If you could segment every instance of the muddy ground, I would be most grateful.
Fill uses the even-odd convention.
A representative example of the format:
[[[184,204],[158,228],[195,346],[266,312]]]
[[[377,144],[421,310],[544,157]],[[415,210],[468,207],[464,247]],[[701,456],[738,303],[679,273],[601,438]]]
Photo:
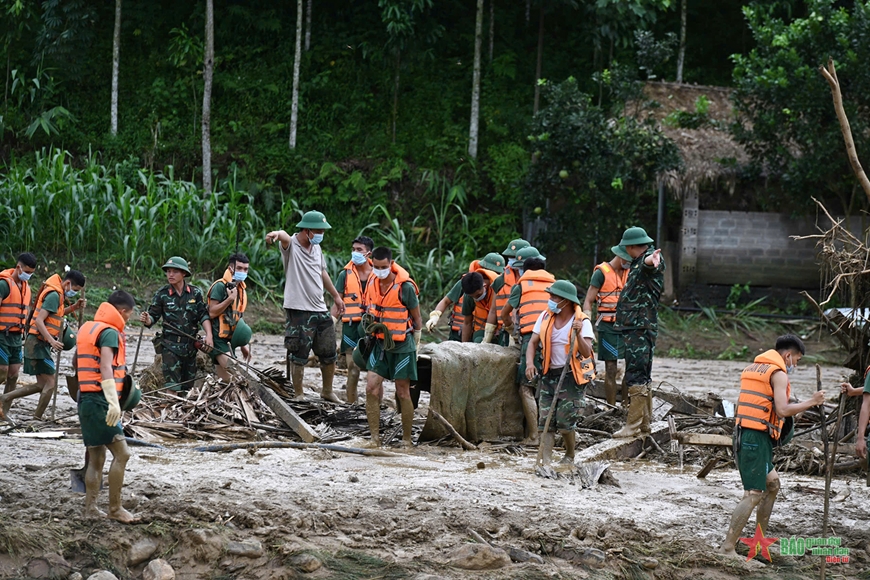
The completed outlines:
[[[715,469],[704,481],[694,477],[700,466],[687,464],[682,471],[655,452],[643,459],[613,462],[610,469],[620,486],[600,485],[588,490],[568,481],[542,479],[534,475],[535,451],[496,444],[476,452],[422,444],[398,457],[374,458],[315,450],[272,449],[215,454],[195,452],[192,443],[166,445],[166,449],[133,447],[124,493],[125,503],[143,517],[142,523],[128,526],[109,521],[90,521],[80,518],[83,496],[69,492],[69,469],[81,467],[83,451],[80,439],[40,440],[2,436],[0,480],[0,578],[26,577],[29,560],[55,552],[86,577],[95,570],[110,569],[120,578],[141,578],[144,563],[128,567],[128,548],[139,539],[154,538],[160,546],[152,557],[164,557],[175,569],[177,578],[481,578],[818,578],[819,557],[780,555],[777,543],[771,550],[774,563],[727,560],[713,555],[742,491],[737,471],[730,465]],[[857,577],[870,563],[870,490],[860,475],[836,476],[827,536],[839,536],[850,551],[850,564],[828,564],[828,577]],[[816,537],[821,534],[823,478],[786,474],[768,534],[774,537]],[[653,377],[685,392],[736,398],[739,372],[746,363],[657,358]],[[471,529],[501,546],[520,548],[542,556],[545,563],[517,563],[492,571],[471,572],[450,566],[452,552],[471,539]],[[253,350],[258,367],[283,363],[280,338],[258,335]],[[815,372],[804,366],[792,378],[797,395],[805,399],[815,388]],[[26,424],[36,400],[22,400],[12,408],[11,420]],[[323,565],[311,574],[300,571],[298,554],[315,555]],[[846,368],[824,367],[823,378],[828,387],[850,374]],[[606,554],[602,568],[579,561],[588,547]],[[247,540],[258,541],[263,548],[242,556],[228,542]],[[61,418],[76,412],[62,385],[56,417]],[[146,341],[140,355],[140,368],[149,363],[153,353]],[[320,379],[317,370],[307,368],[306,379],[314,387]],[[76,418],[61,419],[61,426],[75,427]],[[357,439],[341,443],[353,447],[365,443]],[[424,421],[425,396],[417,420]],[[69,372],[68,354],[61,371]],[[343,387],[343,376],[336,376],[337,387]]]

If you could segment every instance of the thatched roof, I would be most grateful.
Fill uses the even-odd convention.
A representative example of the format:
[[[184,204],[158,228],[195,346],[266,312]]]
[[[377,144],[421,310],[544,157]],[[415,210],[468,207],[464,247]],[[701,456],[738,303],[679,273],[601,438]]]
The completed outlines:
[[[724,181],[732,190],[735,184],[738,167],[748,162],[748,156],[742,146],[733,139],[727,128],[735,119],[730,97],[731,90],[727,88],[669,83],[650,82],[645,85],[644,92],[647,97],[659,103],[660,107],[652,109],[649,114],[659,122],[663,132],[678,144],[684,163],[683,171],[670,171],[660,176],[660,180],[675,194],[681,197],[688,191],[697,191],[700,185]],[[676,111],[695,112],[695,102],[703,94],[709,101],[708,116],[720,126],[694,129],[676,128],[663,122],[668,115]]]

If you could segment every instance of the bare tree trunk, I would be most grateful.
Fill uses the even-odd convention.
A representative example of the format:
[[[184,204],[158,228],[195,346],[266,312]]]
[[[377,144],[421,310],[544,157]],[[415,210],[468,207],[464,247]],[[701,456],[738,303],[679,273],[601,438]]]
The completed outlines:
[[[111,97],[110,128],[110,132],[112,136],[116,136],[118,129],[118,98],[120,47],[122,0],[116,0],[115,7],[115,16],[113,40],[113,53],[112,74]]]
[[[396,143],[398,104],[398,99],[400,84],[401,51],[397,51],[396,56],[396,60],[394,81],[394,85],[391,129],[392,135],[392,143]]]
[[[685,55],[687,19],[687,0],[682,0],[681,13],[680,41],[677,64],[677,68],[676,83],[683,83],[683,71]]]
[[[297,0],[297,14],[296,31],[295,54],[293,74],[293,80],[290,129],[289,148],[293,151],[296,147],[298,115],[299,85],[302,44],[303,12],[303,0]]]
[[[490,0],[490,14],[489,43],[489,62],[491,63],[493,59],[494,49],[494,28],[495,24],[494,19],[495,15],[494,6],[494,0]]]
[[[525,13],[525,18],[526,24],[530,22],[531,0],[526,0]]]
[[[482,35],[484,12],[484,0],[477,0],[477,5],[473,75],[473,86],[472,93],[469,144],[468,151],[470,158],[476,159],[478,151],[479,125],[480,78],[481,66]]]
[[[313,0],[308,0],[307,3],[305,33],[305,43],[304,50],[307,52],[310,48],[311,35],[312,15],[312,6]]]
[[[203,74],[204,84],[202,119],[203,188],[206,195],[212,191],[211,147],[210,136],[210,116],[214,61],[214,23],[213,0],[206,0],[206,18],[204,66]]]
[[[539,80],[540,82],[542,71],[542,59],[544,36],[544,12],[543,5],[540,9],[539,30],[538,36],[537,55],[535,82],[534,102],[533,109],[533,115],[537,113],[539,109],[540,89]]]

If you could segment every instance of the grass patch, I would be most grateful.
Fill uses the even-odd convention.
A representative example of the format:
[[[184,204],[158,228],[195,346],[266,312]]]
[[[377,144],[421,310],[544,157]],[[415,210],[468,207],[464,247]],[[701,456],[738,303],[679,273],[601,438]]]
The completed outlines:
[[[44,526],[38,532],[27,527],[18,525],[6,516],[0,513],[0,551],[13,556],[28,553],[43,553],[47,547],[46,535],[50,535],[53,543],[59,540],[61,536],[59,531],[53,526]]]
[[[329,578],[335,580],[359,580],[375,578],[386,580],[398,580],[410,576],[409,570],[398,565],[390,563],[376,557],[357,551],[344,550],[336,553],[319,552],[315,554],[332,573]]]

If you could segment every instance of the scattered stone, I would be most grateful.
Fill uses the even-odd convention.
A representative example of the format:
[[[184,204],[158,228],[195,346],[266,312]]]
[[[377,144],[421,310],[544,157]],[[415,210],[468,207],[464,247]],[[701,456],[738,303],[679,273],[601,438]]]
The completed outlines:
[[[512,561],[521,563],[530,561],[539,564],[544,564],[544,561],[542,557],[522,549],[511,547],[508,552]]]
[[[63,557],[55,553],[48,553],[41,557],[35,558],[29,561],[26,567],[27,577],[36,579],[47,578],[64,578],[72,572],[72,567]]]
[[[485,467],[485,463],[481,461],[476,464],[476,467],[481,470],[483,470]]]
[[[159,546],[159,543],[156,539],[148,537],[139,540],[132,545],[128,553],[128,566],[135,566],[149,559],[157,550]]]
[[[261,542],[257,540],[250,539],[240,542],[231,541],[227,543],[226,549],[227,553],[231,555],[252,558],[257,558],[263,556],[265,552]]]
[[[148,564],[143,571],[142,576],[143,580],[175,580],[175,573],[173,568],[164,559],[155,559],[148,563]]]
[[[191,541],[194,545],[203,545],[207,543],[208,539],[208,531],[203,529],[193,529],[188,531],[188,536]]]
[[[83,580],[83,577],[81,573],[77,572],[74,572],[68,576],[66,580]]]
[[[652,570],[657,568],[659,563],[655,558],[643,558],[641,562],[644,568]]]
[[[581,563],[592,567],[599,568],[604,566],[606,560],[606,556],[604,552],[595,548],[587,548],[584,552],[580,554],[577,560]]]
[[[118,580],[118,578],[112,573],[108,571],[103,570],[95,573],[89,576],[87,580]]]
[[[310,554],[302,553],[292,557],[290,561],[291,565],[292,565],[304,573],[311,573],[321,568],[323,563],[316,557]]]
[[[379,507],[386,509],[392,509],[396,507],[397,503],[396,501],[387,497],[383,497],[378,500]]]
[[[348,479],[350,483],[355,483],[359,482],[359,478],[355,475],[351,475]]]
[[[497,569],[511,564],[511,559],[507,552],[501,549],[492,547],[485,544],[464,544],[454,551],[449,560],[449,564],[455,567],[470,570],[488,570]]]

